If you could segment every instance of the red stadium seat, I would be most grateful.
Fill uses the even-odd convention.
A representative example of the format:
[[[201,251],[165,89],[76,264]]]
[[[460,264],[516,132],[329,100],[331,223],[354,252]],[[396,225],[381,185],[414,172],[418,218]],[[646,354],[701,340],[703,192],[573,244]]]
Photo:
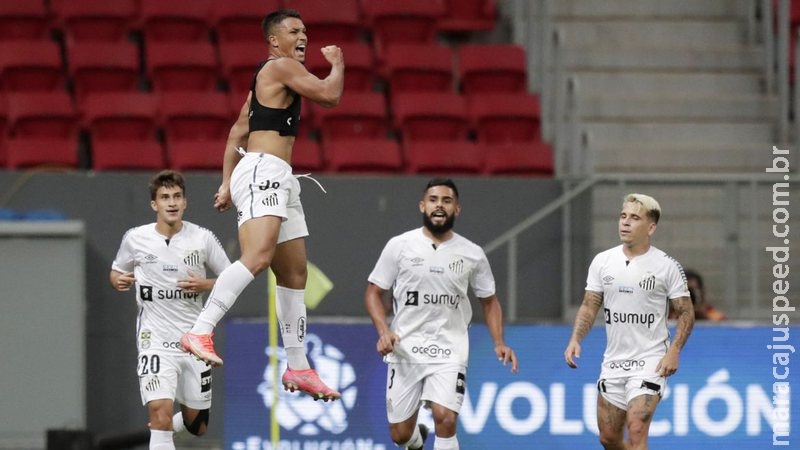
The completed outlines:
[[[324,170],[325,162],[323,159],[321,148],[317,142],[310,139],[303,138],[299,138],[295,140],[292,150],[292,168],[295,173],[302,172],[311,172]]]
[[[155,91],[204,91],[213,90],[216,86],[218,75],[218,71],[214,48],[210,43],[163,43],[149,42],[146,47],[146,62],[148,75],[152,82]]]
[[[309,37],[309,42],[320,47],[332,44],[340,45],[346,42],[358,42],[362,32],[362,22],[358,0],[337,0],[334,5],[328,0],[284,0],[284,7],[299,10],[302,20],[308,31]]]
[[[405,144],[404,148],[408,173],[477,174],[483,170],[483,158],[482,149],[479,145],[466,141],[431,141],[427,142],[414,142]]]
[[[91,143],[92,167],[97,170],[157,170],[165,167],[163,150],[161,145],[156,139],[108,139],[92,136]]]
[[[233,124],[231,120],[228,108],[228,99],[226,93],[214,92],[170,92],[161,94],[160,115],[167,141],[208,140],[222,145],[225,141]]]
[[[385,70],[392,95],[404,92],[439,91],[440,92],[453,92],[453,51],[448,47],[432,44],[394,44],[387,47],[385,58]]]
[[[515,142],[506,144],[492,144],[483,146],[485,157],[485,169],[487,174],[496,175],[552,175],[554,166],[552,148],[544,142]]]
[[[74,139],[77,135],[77,129],[78,117],[69,95],[65,92],[37,92],[33,93],[11,93],[7,95],[9,124],[8,129],[8,135],[12,137],[32,137]]]
[[[345,42],[340,44],[344,56],[346,68],[345,73],[345,92],[358,91],[371,91],[375,82],[374,61],[371,47],[365,43]],[[324,44],[315,38],[307,49],[305,59],[305,67],[318,78],[323,79],[330,73],[331,67],[330,63],[325,59],[320,50]]]
[[[541,140],[540,125],[540,105],[538,96],[527,94],[491,94],[472,95],[468,101],[468,110],[472,125],[477,134],[478,141],[482,143],[531,142]]]
[[[436,33],[436,24],[439,18],[444,12],[443,4],[429,0],[405,0],[401,2],[397,1],[373,0],[363,0],[364,11],[371,29],[377,57],[381,62],[387,46],[396,43],[433,43]]]
[[[314,105],[313,114],[320,130],[323,142],[334,141],[345,138],[384,138],[388,132],[388,121],[385,98],[382,94],[370,92],[352,92],[343,96],[339,104],[333,108],[325,108]]]
[[[446,13],[438,22],[439,30],[443,32],[456,32],[461,33],[484,32],[493,31],[496,21],[496,0],[445,0],[446,6]]]
[[[53,41],[0,41],[0,83],[5,91],[43,91],[64,90],[66,78],[62,65],[60,49]]]
[[[225,141],[221,140],[167,140],[167,158],[169,167],[178,170],[212,170],[217,171],[222,169],[225,146]]]
[[[403,167],[402,155],[399,144],[395,140],[381,139],[345,139],[332,142],[325,143],[324,148],[325,156],[331,171],[342,172],[397,173],[401,171]]]
[[[120,42],[125,40],[130,30],[134,27],[138,12],[138,0],[63,0],[53,5],[59,27],[63,29],[68,42],[73,41]]]
[[[48,38],[49,28],[49,19],[45,4],[42,0],[7,0],[0,2],[0,41],[5,40],[39,40]]]
[[[148,93],[134,92],[127,93],[116,92],[112,93],[99,93],[88,95],[80,105],[80,109],[83,114],[83,127],[89,131],[92,137],[106,140],[115,139],[129,139],[136,140],[155,139],[158,126],[158,114],[159,100],[157,96]]]
[[[77,146],[77,139],[73,137],[39,136],[33,137],[32,136],[11,138],[5,141],[6,159],[7,168],[16,169],[40,166],[77,168],[79,162]]]
[[[229,42],[231,43],[220,43],[220,61],[223,77],[227,80],[232,93],[241,94],[245,96],[250,89],[257,68],[260,62],[266,60],[269,56],[269,47],[264,43]]]
[[[177,41],[190,42],[202,42],[207,43],[209,40],[211,0],[141,0],[141,14],[140,19],[142,31],[146,42],[173,42]]]
[[[401,131],[404,142],[456,140],[466,140],[468,135],[469,127],[466,111],[466,103],[463,97],[455,94],[435,93],[405,93],[392,97],[393,104],[392,108],[395,128]]]
[[[223,1],[214,1],[211,6],[210,17],[218,39],[219,43],[246,42],[265,44],[265,40],[261,29],[261,23],[267,13],[280,8],[281,0],[225,0]]]
[[[99,92],[113,92],[136,91],[139,85],[140,73],[138,49],[134,45],[126,43],[81,42],[68,44],[68,68],[76,96],[79,102],[89,94]]]
[[[459,75],[463,92],[468,95],[481,92],[527,92],[527,68],[524,50],[520,46],[501,44],[489,45],[467,44],[461,47],[458,52]]]

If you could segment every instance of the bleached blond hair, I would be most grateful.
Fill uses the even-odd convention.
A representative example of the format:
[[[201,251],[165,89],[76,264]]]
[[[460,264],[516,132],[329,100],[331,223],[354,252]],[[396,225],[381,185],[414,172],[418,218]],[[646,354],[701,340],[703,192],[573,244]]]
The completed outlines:
[[[629,193],[624,198],[624,203],[632,202],[636,202],[642,205],[645,209],[647,217],[651,219],[652,222],[657,224],[661,214],[661,209],[659,203],[652,197],[644,194],[634,193]]]

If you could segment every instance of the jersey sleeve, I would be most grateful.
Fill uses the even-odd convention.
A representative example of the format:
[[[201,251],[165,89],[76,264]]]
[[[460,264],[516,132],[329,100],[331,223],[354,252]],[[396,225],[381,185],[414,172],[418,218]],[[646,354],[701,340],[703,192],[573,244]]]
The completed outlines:
[[[111,266],[112,270],[123,273],[132,272],[135,266],[135,255],[131,241],[132,228],[124,235],[116,256]]]
[[[594,258],[590,266],[588,271],[585,290],[596,292],[604,292],[601,276],[602,254],[597,254]]]
[[[390,240],[384,248],[374,268],[368,277],[368,281],[376,285],[383,290],[389,290],[393,285],[396,279],[399,269],[399,258],[401,246],[401,242],[399,238],[395,237]]]
[[[470,283],[475,294],[479,298],[486,298],[496,294],[496,284],[488,259],[482,249],[479,248],[480,256],[474,269],[470,276]]]
[[[667,256],[670,262],[666,280],[667,292],[667,298],[671,300],[681,297],[688,297],[690,296],[686,279],[683,269],[680,263],[671,257]]]
[[[220,242],[212,231],[206,231],[206,237],[207,265],[217,276],[226,268],[231,264],[230,259],[229,259]]]

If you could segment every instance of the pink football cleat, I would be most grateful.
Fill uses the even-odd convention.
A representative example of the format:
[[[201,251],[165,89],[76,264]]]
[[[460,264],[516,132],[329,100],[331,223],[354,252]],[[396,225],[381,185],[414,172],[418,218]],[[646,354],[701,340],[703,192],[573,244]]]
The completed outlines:
[[[212,339],[213,334],[197,334],[187,333],[182,336],[180,342],[183,347],[183,351],[191,353],[201,360],[215,367],[221,366],[223,365],[223,361],[215,352]]]
[[[313,397],[315,401],[321,399],[326,402],[330,400],[336,400],[342,397],[340,393],[330,388],[320,379],[318,375],[313,369],[301,370],[292,370],[287,368],[282,377],[282,382],[284,389],[293,392],[297,390]]]

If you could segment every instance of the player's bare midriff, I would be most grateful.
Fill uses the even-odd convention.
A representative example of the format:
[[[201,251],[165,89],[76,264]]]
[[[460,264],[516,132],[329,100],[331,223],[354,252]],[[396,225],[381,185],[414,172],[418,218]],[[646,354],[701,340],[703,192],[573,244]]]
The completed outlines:
[[[276,131],[268,130],[270,131],[258,131],[250,132],[247,147],[248,152],[266,153],[278,157],[291,164],[291,160],[292,148],[295,140],[295,136],[282,136]]]

